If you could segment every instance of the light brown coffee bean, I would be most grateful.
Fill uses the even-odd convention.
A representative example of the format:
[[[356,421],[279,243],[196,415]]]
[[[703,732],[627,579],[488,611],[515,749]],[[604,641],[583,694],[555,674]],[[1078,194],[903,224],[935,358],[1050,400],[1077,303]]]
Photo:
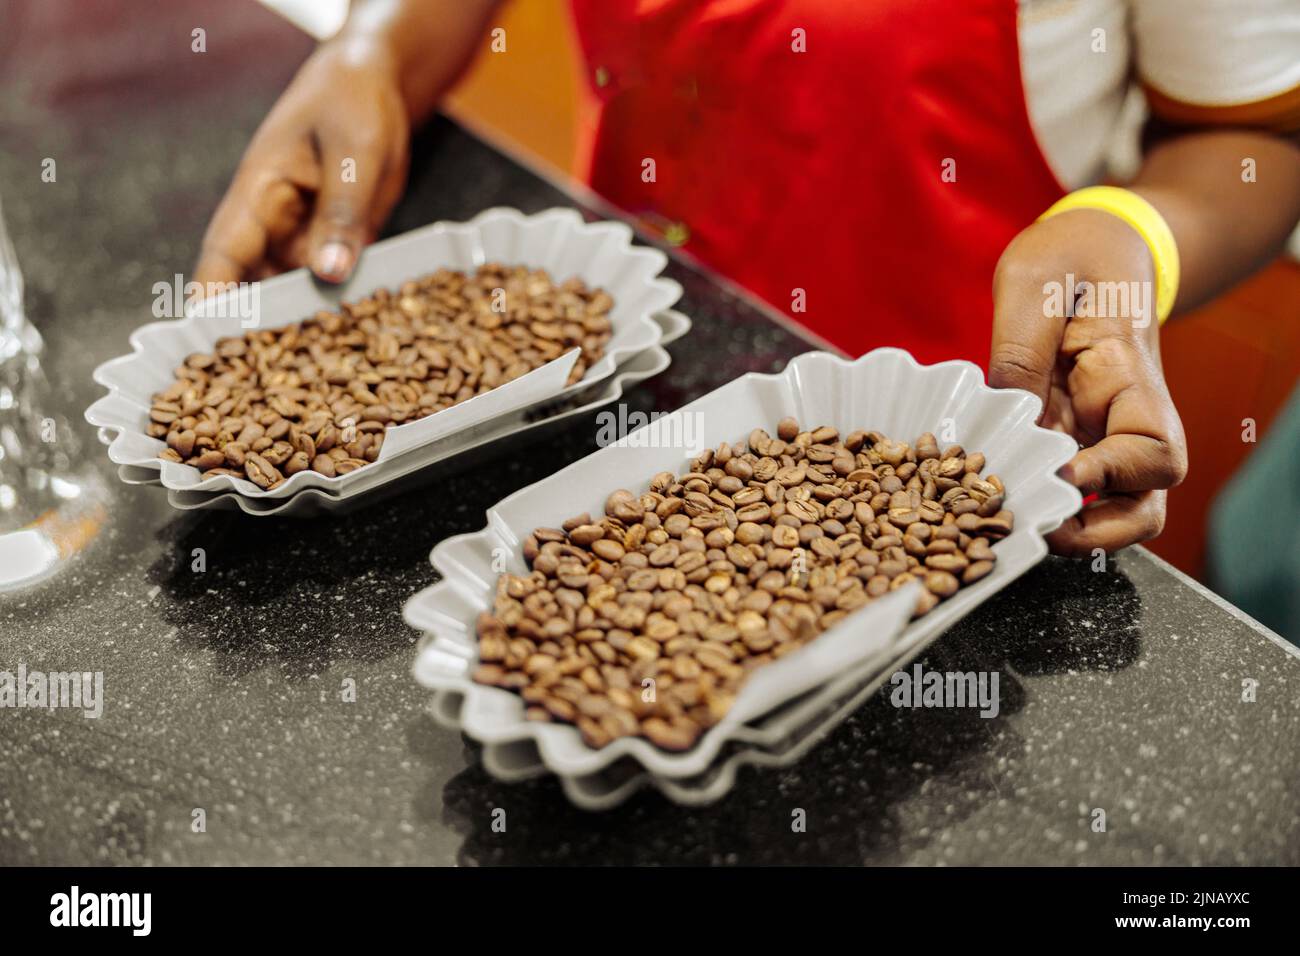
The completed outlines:
[[[690,749],[699,735],[688,723],[673,724],[659,717],[651,717],[640,724],[645,737],[662,749],[678,752]]]
[[[206,471],[220,467],[225,463],[226,459],[225,455],[220,451],[214,449],[210,449],[199,455],[192,463],[202,471]]]
[[[792,549],[799,546],[800,538],[798,530],[790,525],[778,524],[772,528],[772,543],[780,548]]]
[[[622,559],[626,553],[625,549],[619,542],[605,538],[594,541],[591,547],[593,552],[606,561],[616,562]]]
[[[968,559],[960,551],[948,554],[930,554],[925,560],[925,566],[932,569],[958,574],[962,573],[969,565]]]
[[[1011,519],[1002,516],[1002,512],[999,512],[998,516],[980,519],[974,526],[974,532],[987,537],[1002,537],[1010,533],[1013,527]]]
[[[697,456],[682,475],[663,472],[652,477],[647,492],[617,491],[608,496],[603,520],[574,515],[559,528],[538,528],[524,541],[524,555],[533,570],[528,577],[506,576],[493,613],[479,622],[483,661],[499,656],[501,671],[485,673],[497,686],[523,693],[530,717],[575,723],[586,744],[597,747],[632,733],[685,747],[724,716],[747,673],[798,648],[857,609],[916,580],[924,584],[914,612],[922,615],[994,566],[989,539],[1009,533],[1012,521],[1000,483],[978,477],[979,459],[955,445],[940,454],[933,435],[921,436],[914,447],[875,432],[857,431],[842,441],[837,430],[824,425],[802,433],[792,421],[778,426],[776,438],[756,428],[744,444],[722,444]],[[375,451],[364,428],[355,449],[339,448],[339,456]],[[642,699],[640,688],[655,686],[654,700]],[[355,413],[352,406],[335,410],[340,416]]]
[[[306,453],[299,451],[292,454],[284,464],[283,471],[286,476],[290,476],[309,468],[310,462]]]
[[[804,523],[810,523],[818,521],[820,516],[815,505],[810,502],[795,499],[786,502],[786,513]]]
[[[212,352],[189,355],[170,386],[157,394],[149,411],[150,435],[167,439],[170,452],[221,449],[230,468],[245,469],[247,451],[265,453],[283,439],[291,445],[290,454],[273,453],[268,460],[274,466],[287,463],[293,453],[302,451],[311,463],[341,444],[350,471],[378,459],[385,425],[412,420],[476,396],[576,348],[582,351],[569,380],[576,381],[601,355],[612,331],[608,316],[614,302],[608,294],[572,278],[559,283],[540,270],[488,262],[471,275],[444,270],[403,285],[400,291],[382,289],[335,312],[325,312],[281,330],[249,330],[241,336],[218,339]],[[482,307],[503,291],[508,307],[502,314]],[[437,322],[438,336],[427,335],[430,319]],[[186,431],[193,431],[197,444],[187,446]],[[197,445],[199,438],[213,441],[212,446]],[[243,447],[227,453],[230,442]]]
[[[652,567],[665,567],[672,564],[677,559],[681,552],[679,546],[673,542],[667,542],[654,549],[648,557],[649,562]]]
[[[249,480],[263,488],[268,488],[274,483],[283,479],[282,474],[261,455],[251,452],[246,458],[244,467],[245,473]]]
[[[941,598],[946,598],[956,593],[960,586],[957,578],[950,572],[943,570],[931,570],[924,576],[924,584],[928,590]]]
[[[577,526],[569,531],[569,538],[574,544],[585,547],[591,545],[605,537],[604,528],[599,525],[590,523]]]
[[[184,459],[190,457],[193,452],[197,437],[193,429],[188,428],[178,431],[173,431],[168,435],[167,444],[172,448]]]

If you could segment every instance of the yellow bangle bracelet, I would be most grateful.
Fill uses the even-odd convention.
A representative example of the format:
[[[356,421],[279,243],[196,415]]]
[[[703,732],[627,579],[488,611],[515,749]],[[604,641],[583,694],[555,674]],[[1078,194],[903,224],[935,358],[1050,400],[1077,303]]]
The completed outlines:
[[[1136,230],[1146,243],[1152,256],[1156,281],[1156,310],[1159,323],[1163,323],[1172,311],[1180,282],[1180,259],[1175,239],[1168,225],[1157,209],[1143,198],[1130,190],[1108,186],[1091,186],[1072,192],[1058,201],[1038,218],[1042,221],[1069,210],[1087,208],[1105,211],[1123,220]]]

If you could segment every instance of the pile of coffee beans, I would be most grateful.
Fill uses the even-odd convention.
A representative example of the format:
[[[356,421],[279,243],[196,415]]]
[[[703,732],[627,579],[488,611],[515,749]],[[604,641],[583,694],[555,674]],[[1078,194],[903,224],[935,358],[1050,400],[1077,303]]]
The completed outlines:
[[[601,355],[611,336],[611,296],[574,278],[556,285],[544,271],[488,263],[471,276],[446,269],[405,284],[395,293],[385,290],[294,325],[219,340],[213,353],[191,354],[175,372],[174,384],[154,396],[146,433],[167,443],[159,458],[194,465],[207,477],[218,473],[247,478],[262,488],[273,489],[296,472],[311,469],[327,476],[345,474],[377,459],[387,427],[422,418],[514,380],[577,347],[582,350],[569,379],[576,382]]]
[[[924,585],[915,614],[920,615],[991,572],[997,559],[992,544],[1013,531],[1013,514],[1004,508],[1005,488],[996,475],[983,476],[984,455],[955,446],[941,450],[933,434],[922,434],[911,446],[875,432],[855,431],[842,437],[832,426],[805,430],[789,418],[780,421],[775,438],[759,428],[745,442],[704,451],[681,476],[666,471],[652,477],[646,492],[614,491],[600,516],[578,515],[557,528],[537,528],[523,544],[531,574],[501,576],[492,610],[478,619],[479,659],[475,681],[517,691],[525,700],[529,720],[574,722],[588,745],[599,748],[622,736],[640,735],[666,750],[686,750],[725,714],[749,671],[795,650],[858,608],[914,579]]]

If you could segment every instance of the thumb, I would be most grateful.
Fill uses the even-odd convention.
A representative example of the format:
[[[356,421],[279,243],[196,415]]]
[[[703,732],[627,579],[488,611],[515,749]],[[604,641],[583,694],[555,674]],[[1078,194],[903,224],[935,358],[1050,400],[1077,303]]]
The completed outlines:
[[[323,147],[321,182],[309,232],[308,259],[311,270],[323,281],[336,284],[344,281],[351,275],[362,249],[370,238],[371,209],[382,178],[384,162],[382,153],[356,149],[349,151],[336,145]]]
[[[999,268],[994,285],[994,319],[988,381],[993,388],[1019,388],[1036,395],[1042,404],[1042,413],[1046,411],[1054,369],[1060,349],[1067,319],[1047,307],[1040,270],[1006,266],[1005,261]]]

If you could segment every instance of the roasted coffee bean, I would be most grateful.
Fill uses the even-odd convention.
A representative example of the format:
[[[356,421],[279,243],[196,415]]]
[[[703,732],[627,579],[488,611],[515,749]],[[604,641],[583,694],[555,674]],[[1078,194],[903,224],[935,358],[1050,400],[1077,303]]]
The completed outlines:
[[[932,591],[927,589],[922,591],[918,599],[916,614],[918,616],[926,614],[935,607],[939,602],[941,598]]]
[[[1006,516],[1006,512],[999,512],[997,516],[981,518],[974,527],[975,532],[984,536],[991,536],[1002,537],[1010,533],[1012,529],[1012,519]]]
[[[658,717],[651,717],[641,724],[642,733],[657,746],[669,751],[683,751],[689,749],[694,743],[698,735],[696,725],[690,722],[673,723]]]
[[[325,454],[319,454],[312,460],[312,469],[327,477],[334,477],[336,473],[335,462],[331,457]]]
[[[626,553],[623,545],[616,541],[608,539],[601,539],[593,542],[591,546],[593,553],[607,561],[616,562],[622,559]]]
[[[574,278],[557,284],[543,271],[492,263],[481,266],[473,276],[444,269],[391,290],[381,289],[334,312],[321,312],[296,324],[217,340],[212,353],[190,355],[176,371],[173,384],[154,396],[146,433],[165,442],[159,457],[191,464],[206,472],[237,470],[265,488],[273,484],[260,463],[248,469],[249,452],[288,475],[310,468],[328,477],[353,471],[379,459],[385,427],[426,416],[493,389],[575,349],[581,350],[569,379],[576,382],[603,353],[611,335],[611,296]],[[223,463],[211,468],[211,451],[223,454]]]
[[[222,466],[225,462],[225,455],[219,450],[211,449],[201,453],[193,462],[198,469],[205,472]]]
[[[856,609],[915,580],[923,583],[914,612],[919,616],[991,571],[997,558],[989,542],[1011,533],[1013,516],[1002,507],[1006,489],[993,477],[981,478],[982,457],[954,445],[941,453],[932,433],[908,445],[875,432],[855,431],[841,441],[838,430],[825,426],[804,432],[792,418],[778,423],[776,438],[757,428],[744,441],[703,451],[680,476],[665,471],[652,477],[644,494],[622,489],[609,494],[599,521],[584,513],[529,535],[522,548],[532,574],[502,576],[493,610],[479,620],[481,665],[474,678],[523,694],[528,719],[571,722],[592,748],[629,735],[642,735],[664,749],[685,750],[724,716],[749,671],[800,647]],[[283,450],[253,429],[245,466],[274,468]],[[323,458],[343,472],[377,431],[360,430]],[[303,452],[291,430],[285,471],[299,467]],[[372,404],[360,399],[367,416],[381,417]]]
[[[569,538],[573,543],[583,546],[589,546],[605,537],[604,528],[597,524],[585,523],[569,530]]]
[[[795,499],[786,502],[785,512],[803,523],[811,523],[819,520],[818,510],[811,502]]]
[[[772,528],[772,543],[778,547],[790,549],[798,547],[800,541],[799,530],[789,525],[779,524]]]
[[[931,554],[924,560],[927,568],[954,573],[960,573],[965,570],[969,563],[968,559],[959,552],[944,554]]]
[[[263,488],[267,488],[283,479],[281,473],[262,456],[251,452],[246,458],[244,468],[248,479]]]
[[[957,579],[953,574],[943,570],[931,570],[925,575],[924,582],[925,586],[928,590],[941,598],[948,598],[959,589],[960,585]]]
[[[678,544],[669,542],[661,545],[651,552],[648,558],[650,565],[654,567],[664,567],[673,564],[681,553]]]

